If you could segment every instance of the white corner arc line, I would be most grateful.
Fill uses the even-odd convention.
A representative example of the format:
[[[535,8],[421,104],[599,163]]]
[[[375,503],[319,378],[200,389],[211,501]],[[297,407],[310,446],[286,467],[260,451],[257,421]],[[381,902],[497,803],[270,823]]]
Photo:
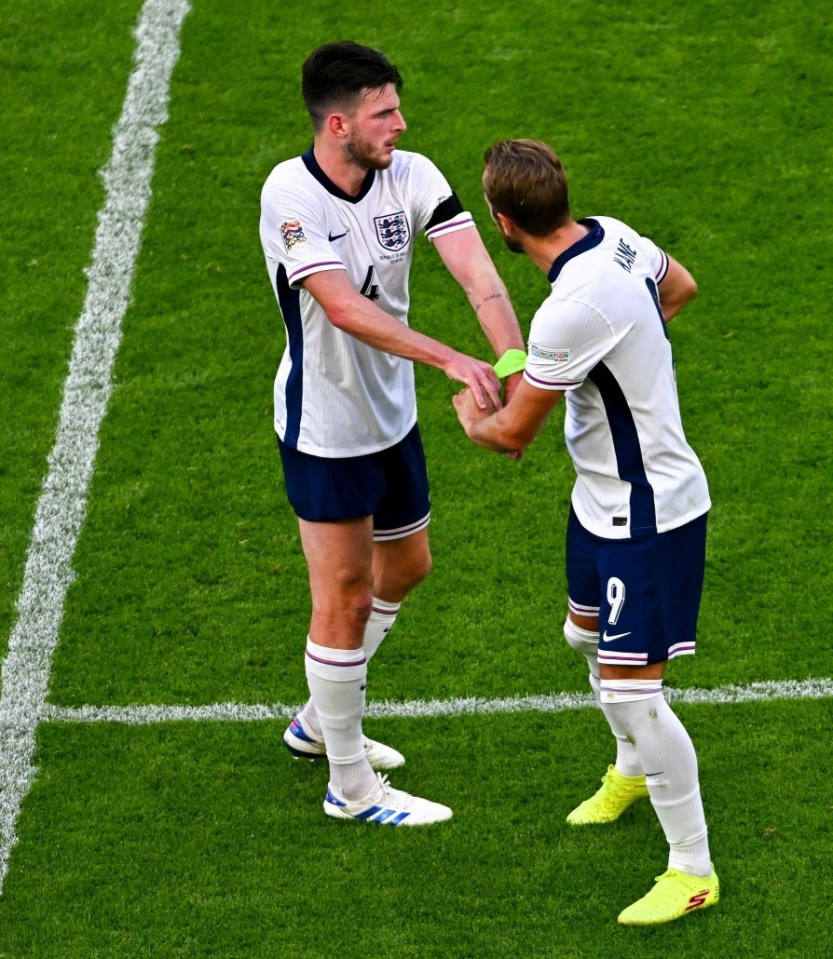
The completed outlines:
[[[300,704],[242,704],[230,702],[193,706],[171,705],[99,706],[66,707],[45,704],[41,715],[42,721],[60,723],[110,723],[137,725],[184,721],[199,722],[249,722],[293,718],[301,708]],[[465,716],[532,712],[551,713],[596,707],[591,694],[561,693],[557,694],[489,699],[475,697],[433,701],[388,702],[380,701],[368,703],[366,714],[368,718],[451,718]],[[833,698],[833,679],[811,679],[803,681],[778,681],[756,682],[745,686],[729,685],[713,689],[691,688],[666,688],[664,693],[670,703],[698,705],[724,705],[783,700],[800,700]]]
[[[128,303],[149,199],[159,127],[167,121],[170,78],[178,58],[181,26],[190,8],[190,0],[145,0],[135,31],[137,43],[135,58],[122,111],[114,129],[112,154],[103,174],[106,199],[99,215],[84,307],[77,324],[54,445],[48,459],[48,471],[37,506],[21,591],[17,603],[18,618],[10,637],[7,655],[2,668],[2,694],[0,698],[0,894],[17,837],[16,824],[22,803],[38,771],[32,764],[38,724],[42,717],[50,676],[52,655],[57,644],[67,590],[73,579],[72,561],[85,514],[87,494],[98,446],[98,435],[112,389],[111,372],[121,337],[121,325]]]

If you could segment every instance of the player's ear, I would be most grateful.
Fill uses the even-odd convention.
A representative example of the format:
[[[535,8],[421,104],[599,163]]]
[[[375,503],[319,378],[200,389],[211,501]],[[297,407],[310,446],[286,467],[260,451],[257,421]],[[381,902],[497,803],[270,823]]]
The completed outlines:
[[[505,237],[510,236],[513,230],[514,225],[509,217],[501,213],[498,212],[494,214],[494,219],[501,233]]]
[[[348,114],[341,112],[332,112],[326,118],[324,124],[329,133],[338,138],[344,138],[349,134],[348,123]]]
[[[496,211],[487,194],[484,191],[484,199],[488,208],[492,220],[497,227],[502,236],[506,236],[508,227],[511,223],[505,215]]]

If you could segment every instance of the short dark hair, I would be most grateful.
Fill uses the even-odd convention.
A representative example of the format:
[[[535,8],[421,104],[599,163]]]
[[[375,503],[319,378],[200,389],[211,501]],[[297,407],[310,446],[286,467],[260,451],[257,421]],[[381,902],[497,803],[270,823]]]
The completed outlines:
[[[529,139],[500,141],[489,148],[484,156],[483,190],[494,212],[503,214],[524,231],[534,236],[547,236],[567,223],[571,218],[566,174],[562,162],[553,149],[543,142]]]
[[[344,40],[326,44],[313,51],[304,63],[302,71],[302,95],[315,129],[319,129],[325,118],[327,110],[334,105],[351,105],[367,90],[378,89],[392,83],[398,92],[401,88],[403,80],[397,68],[380,52],[350,40]]]

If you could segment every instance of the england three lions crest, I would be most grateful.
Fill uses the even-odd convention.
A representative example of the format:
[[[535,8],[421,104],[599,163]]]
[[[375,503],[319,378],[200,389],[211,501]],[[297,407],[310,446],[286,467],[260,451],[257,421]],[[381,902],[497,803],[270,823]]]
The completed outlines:
[[[401,211],[393,214],[375,217],[374,221],[377,237],[381,245],[387,250],[394,252],[399,251],[407,245],[410,239],[410,228],[405,213]]]

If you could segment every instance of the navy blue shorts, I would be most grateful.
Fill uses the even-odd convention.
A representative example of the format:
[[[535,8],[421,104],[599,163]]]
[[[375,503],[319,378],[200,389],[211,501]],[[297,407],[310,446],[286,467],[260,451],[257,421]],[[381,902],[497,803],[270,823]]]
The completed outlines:
[[[707,514],[671,531],[632,539],[612,540],[595,536],[584,529],[571,509],[567,532],[566,562],[570,610],[589,616],[598,614],[600,635],[598,660],[601,665],[639,666],[669,660],[677,656],[695,653],[696,628],[704,578]]]
[[[403,538],[427,526],[430,519],[430,507],[427,469],[419,431],[416,424],[406,437],[395,445],[382,451],[356,457],[328,458],[302,453],[278,440],[288,498],[297,516],[311,522],[328,522],[372,516],[374,525],[374,539],[381,541]]]

